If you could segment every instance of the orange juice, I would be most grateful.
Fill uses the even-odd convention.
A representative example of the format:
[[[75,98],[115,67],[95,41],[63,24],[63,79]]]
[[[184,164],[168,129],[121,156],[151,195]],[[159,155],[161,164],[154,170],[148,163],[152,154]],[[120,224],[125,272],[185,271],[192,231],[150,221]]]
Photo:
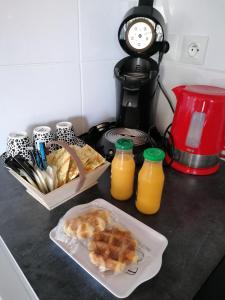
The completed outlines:
[[[119,139],[116,144],[116,153],[111,165],[111,193],[112,197],[118,200],[128,200],[132,196],[133,192],[133,187],[135,167],[135,164],[132,151],[133,144],[131,140],[125,139]]]
[[[147,214],[153,214],[157,212],[160,208],[161,198],[164,182],[164,175],[162,167],[162,161],[165,155],[163,151],[159,149],[155,148],[149,148],[144,151],[144,155],[145,159],[144,163],[138,175],[138,184],[136,205],[137,209],[141,212]]]

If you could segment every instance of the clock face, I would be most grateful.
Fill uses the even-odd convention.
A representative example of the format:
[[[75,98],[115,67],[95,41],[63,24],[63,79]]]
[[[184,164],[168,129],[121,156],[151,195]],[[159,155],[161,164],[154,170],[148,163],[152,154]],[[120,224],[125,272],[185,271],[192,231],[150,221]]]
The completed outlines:
[[[154,40],[155,36],[154,28],[153,28],[152,24],[144,19],[138,18],[131,22],[129,26],[128,27],[126,35],[126,39],[128,47],[132,49],[132,50],[143,51],[150,47]]]

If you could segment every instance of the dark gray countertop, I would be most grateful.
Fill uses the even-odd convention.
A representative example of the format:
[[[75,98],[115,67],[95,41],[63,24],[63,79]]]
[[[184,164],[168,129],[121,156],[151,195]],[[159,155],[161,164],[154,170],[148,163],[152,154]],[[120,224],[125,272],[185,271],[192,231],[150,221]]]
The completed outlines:
[[[127,299],[138,300],[146,299],[159,300],[191,300],[195,294],[225,254],[225,166],[224,162],[219,172],[210,176],[197,177],[188,175],[184,175],[173,170],[166,170],[166,179],[161,208],[158,214],[151,216],[142,215],[135,208],[133,199],[128,202],[117,202],[110,197],[109,188],[109,170],[101,177],[99,184],[70,200],[53,211],[49,211],[26,193],[24,187],[11,176],[5,168],[0,167],[0,233],[30,283],[41,300],[100,299],[117,299],[81,268],[49,239],[49,232],[57,223],[60,217],[69,209],[75,205],[87,203],[97,198],[103,198],[163,234],[168,238],[169,243],[164,255],[162,267],[157,276],[139,286]]]

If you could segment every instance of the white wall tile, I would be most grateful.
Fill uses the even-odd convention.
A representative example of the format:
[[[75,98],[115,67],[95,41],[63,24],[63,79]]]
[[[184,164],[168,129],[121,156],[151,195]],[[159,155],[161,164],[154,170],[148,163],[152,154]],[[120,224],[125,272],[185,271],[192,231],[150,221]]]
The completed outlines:
[[[68,0],[64,1],[58,0],[22,0],[18,1],[14,0],[0,0],[0,65],[21,64],[47,62],[70,61],[79,58],[78,37],[78,11],[77,0]]]
[[[34,126],[46,124],[55,125],[56,121],[71,119],[78,134],[79,132],[81,109],[80,78],[79,67],[75,64],[68,64],[63,63],[56,64],[29,66],[22,66],[0,67],[0,92],[1,106],[0,129],[0,152],[5,151],[6,140],[7,136],[10,131],[15,131],[28,130],[30,133]]]
[[[177,49],[178,53],[177,57],[179,61],[182,49],[181,47],[183,36],[188,35],[208,36],[209,38],[208,46],[204,64],[205,68],[225,71],[225,39],[223,38],[224,34],[225,21],[224,17],[225,5],[225,0],[218,0],[215,2],[208,0],[191,0],[187,1],[173,0],[174,1],[166,0],[155,0],[155,6],[164,14],[167,23],[168,33],[177,35],[180,39],[179,47]]]
[[[91,0],[80,0],[79,2],[80,20],[81,32],[80,36],[81,40],[81,53],[82,61],[94,60],[119,59],[127,55],[121,48],[119,44],[117,35],[119,27],[122,21],[125,14],[130,7],[130,3],[133,5],[136,1],[120,0]]]
[[[216,4],[209,0],[201,0],[197,1],[193,0],[186,1],[174,0],[156,0],[155,5],[165,17],[167,25],[168,33],[177,37],[176,54],[174,59],[170,60],[165,56],[160,69],[161,79],[175,106],[176,102],[176,98],[171,90],[174,86],[181,84],[205,84],[219,86],[225,88],[225,41],[222,37],[224,36],[225,19],[224,18],[225,4],[224,0],[217,0]],[[180,57],[182,49],[182,40],[184,35],[200,35],[209,37],[209,41],[204,64],[200,66],[192,64],[180,63]],[[156,113],[157,115],[157,126],[162,132],[172,120],[173,116],[164,96],[159,92],[158,104]]]
[[[115,79],[113,73],[114,67],[117,61],[95,61],[93,62],[88,62],[82,63],[83,83],[82,90],[83,88],[83,114],[86,119],[86,128],[87,128],[101,122],[109,120],[114,120],[116,112],[116,96]]]

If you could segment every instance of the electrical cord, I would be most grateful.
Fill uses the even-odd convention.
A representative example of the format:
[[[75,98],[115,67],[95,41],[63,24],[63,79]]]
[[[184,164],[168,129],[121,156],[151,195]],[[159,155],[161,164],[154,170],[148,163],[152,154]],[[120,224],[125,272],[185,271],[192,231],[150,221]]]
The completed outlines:
[[[174,140],[172,135],[170,131],[168,130],[171,128],[172,124],[173,123],[169,124],[164,132],[163,137],[163,141],[164,151],[169,154],[167,155],[170,157],[170,161],[165,164],[165,166],[170,167],[172,164],[174,160],[174,151],[175,149],[174,144]],[[166,136],[169,135],[169,137]]]
[[[170,129],[172,125],[172,123],[170,123],[165,130],[162,136],[158,132],[157,134],[157,129],[153,127],[149,129],[149,132],[150,142],[154,148],[155,147],[162,148],[168,155],[170,157],[170,161],[165,163],[165,167],[170,167],[172,164],[174,160],[174,149],[175,151],[174,143],[174,139],[170,131]],[[173,114],[174,114],[175,111],[173,107],[172,102],[169,97],[166,91],[158,79],[157,82],[160,89],[168,102],[169,105]],[[153,133],[153,138],[152,136]]]
[[[165,97],[168,102],[169,105],[173,113],[175,112],[174,108],[173,107],[172,102],[169,97],[166,91],[162,85],[158,77],[157,83],[158,81],[158,85],[161,91]]]

